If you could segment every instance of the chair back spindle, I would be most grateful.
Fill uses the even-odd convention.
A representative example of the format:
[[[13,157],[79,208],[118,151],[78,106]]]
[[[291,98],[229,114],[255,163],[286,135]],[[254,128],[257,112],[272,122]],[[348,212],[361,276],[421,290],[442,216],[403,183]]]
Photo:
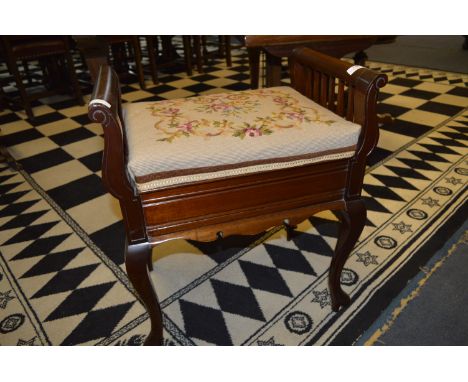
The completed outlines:
[[[387,77],[364,68],[356,67],[346,62],[334,59],[318,52],[311,55],[311,50],[307,48],[296,48],[290,59],[291,83],[293,87],[315,102],[345,118],[346,120],[360,124],[362,128],[357,151],[358,156],[368,155],[374,147],[378,138],[377,115],[375,106],[378,89],[386,84]],[[355,117],[357,113],[366,116],[365,119]],[[308,82],[306,84],[300,82]]]
[[[338,82],[337,99],[337,114],[344,118],[345,115],[345,82],[339,78]]]

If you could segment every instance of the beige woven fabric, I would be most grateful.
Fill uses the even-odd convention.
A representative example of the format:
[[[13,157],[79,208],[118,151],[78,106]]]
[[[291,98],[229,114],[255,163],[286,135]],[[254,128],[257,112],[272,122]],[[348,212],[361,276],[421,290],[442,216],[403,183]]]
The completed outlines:
[[[140,192],[176,184],[298,166],[315,162],[345,158],[353,156],[360,132],[360,125],[349,122],[305,97],[290,87],[276,87],[263,89],[218,94],[166,101],[129,103],[124,105],[124,116],[129,153],[128,162],[129,172],[133,176]]]

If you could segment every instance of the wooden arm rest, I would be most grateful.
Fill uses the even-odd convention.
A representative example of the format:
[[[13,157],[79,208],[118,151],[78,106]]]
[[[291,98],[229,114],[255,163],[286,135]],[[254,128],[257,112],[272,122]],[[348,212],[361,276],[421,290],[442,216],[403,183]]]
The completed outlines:
[[[118,77],[115,71],[108,65],[101,65],[88,106],[88,115],[91,121],[102,124],[105,131],[104,138],[105,142],[104,147],[102,170],[102,178],[109,192],[118,199],[131,198],[136,194],[135,187],[128,174],[127,169],[127,144],[122,122],[123,120],[122,115],[120,86]]]

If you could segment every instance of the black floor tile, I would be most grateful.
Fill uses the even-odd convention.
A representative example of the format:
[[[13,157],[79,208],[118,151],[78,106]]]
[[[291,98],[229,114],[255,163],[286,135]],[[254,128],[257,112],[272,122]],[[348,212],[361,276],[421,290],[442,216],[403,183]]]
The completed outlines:
[[[461,107],[453,105],[449,105],[444,103],[434,102],[431,101],[424,104],[417,108],[418,110],[422,110],[432,112],[449,116],[454,116],[462,110],[463,110],[463,107]]]
[[[161,83],[166,84],[170,82],[176,81],[181,79],[181,77],[173,75],[174,74],[166,74],[168,75],[161,76],[158,78]],[[157,87],[161,86],[163,85],[157,85]]]
[[[27,172],[31,174],[45,169],[74,159],[70,154],[60,148],[52,150],[35,155],[24,159],[19,161],[23,167]]]
[[[386,130],[403,135],[417,138],[431,129],[431,127],[414,123],[407,121],[400,120],[396,120],[392,123],[386,124],[380,128]]]
[[[71,98],[62,101],[50,104],[48,105],[51,107],[57,110],[68,108],[75,106],[78,106],[79,104],[78,100],[75,98]]]
[[[101,178],[94,174],[93,174],[55,188],[48,191],[49,195],[61,208],[65,210],[105,194]]]
[[[140,99],[139,102],[155,102],[163,100],[165,100],[166,99],[157,95],[154,95],[149,97]]]
[[[67,117],[58,112],[54,112],[46,114],[39,116],[35,116],[33,120],[28,119],[28,122],[35,126],[38,126],[58,121],[64,119],[68,118]]]
[[[2,143],[6,146],[12,146],[44,137],[45,136],[35,129],[29,129],[10,134],[4,135],[2,133]]]
[[[250,89],[250,85],[248,84],[242,83],[238,82],[240,83],[236,83],[225,86],[222,87],[225,89],[235,91],[247,90]]]
[[[390,79],[389,83],[400,86],[409,87],[413,87],[422,83],[422,81],[412,79],[404,78],[395,78],[391,80]],[[394,72],[394,74],[399,74],[396,72]]]
[[[383,103],[378,103],[377,106],[377,112],[380,113],[384,114],[385,113],[389,113],[395,118],[411,110],[410,108],[407,108],[399,106]]]
[[[468,88],[464,87],[456,87],[447,92],[447,94],[449,94],[468,98]]]
[[[170,86],[165,84],[161,84],[157,86],[156,87],[145,90],[156,95],[171,91],[177,89],[176,87]]]
[[[103,153],[104,152],[101,151],[94,153],[78,159],[81,163],[82,163],[89,169],[94,172],[98,172],[102,167],[102,157]]]
[[[86,125],[90,123],[92,123],[91,122],[88,115],[86,114],[75,116],[70,118],[81,125]]]
[[[246,80],[250,78],[250,75],[247,73],[239,73],[234,75],[226,77],[226,78],[238,81],[242,81]]]
[[[380,91],[379,93],[378,100],[381,102],[385,101],[388,98],[394,96],[393,94],[382,92],[384,91]]]
[[[250,67],[247,65],[239,65],[241,66],[236,66],[235,70],[241,72],[245,72],[249,73],[250,71]]]
[[[0,117],[0,125],[1,125],[21,120],[21,118],[16,115],[16,114],[12,112],[1,116]]]
[[[196,93],[201,93],[215,88],[214,86],[203,83],[198,83],[200,84],[195,84],[190,86],[184,87],[184,90],[190,91]]]
[[[409,89],[409,90],[402,92],[401,95],[417,98],[419,98],[429,100],[439,95],[439,93],[432,92],[415,89]]]
[[[203,73],[205,74],[196,75],[191,77],[192,80],[202,82],[208,82],[206,81],[217,79],[217,77],[209,74]]]
[[[96,135],[86,128],[80,127],[60,133],[49,136],[49,138],[57,144],[63,146],[82,140],[95,136]]]

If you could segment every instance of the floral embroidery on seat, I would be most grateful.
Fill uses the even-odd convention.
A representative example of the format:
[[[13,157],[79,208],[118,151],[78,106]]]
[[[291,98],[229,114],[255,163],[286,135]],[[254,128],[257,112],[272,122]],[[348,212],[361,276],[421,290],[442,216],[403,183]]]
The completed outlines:
[[[219,136],[230,136],[242,139],[249,138],[256,138],[266,135],[270,135],[278,131],[293,128],[302,129],[305,123],[322,123],[330,126],[335,120],[322,119],[318,112],[315,108],[301,105],[298,99],[287,92],[279,89],[261,89],[257,90],[218,94],[183,99],[171,100],[157,102],[148,107],[153,117],[159,118],[154,126],[162,136],[158,141],[172,142],[177,138],[196,136],[208,139]],[[265,110],[265,102],[270,106]]]
[[[217,113],[223,116],[239,116],[254,111],[259,105],[260,99],[254,99],[249,95],[244,93],[236,94],[223,95],[225,97],[216,97],[212,96],[208,97],[196,97],[190,100],[195,104],[199,106],[195,109],[198,111],[210,114]]]

